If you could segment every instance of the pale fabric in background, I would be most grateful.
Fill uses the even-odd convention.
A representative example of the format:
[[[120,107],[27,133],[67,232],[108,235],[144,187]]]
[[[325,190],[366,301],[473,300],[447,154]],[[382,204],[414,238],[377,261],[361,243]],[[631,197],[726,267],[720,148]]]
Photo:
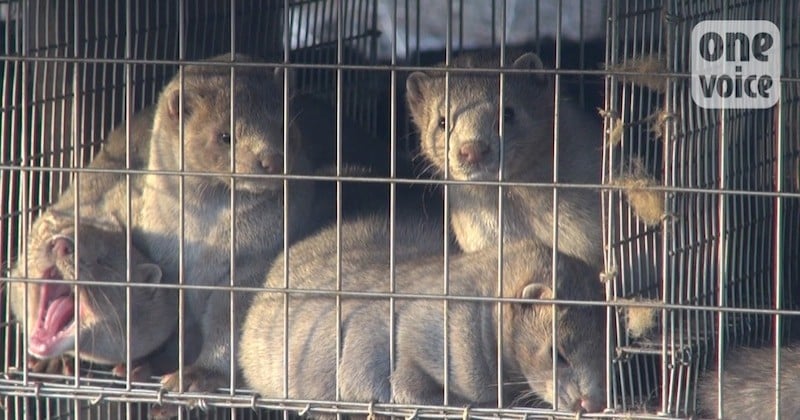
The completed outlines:
[[[443,50],[446,44],[448,0],[420,0],[416,1],[392,0],[377,0],[377,26],[381,34],[378,43],[377,57],[383,61],[392,57],[392,40],[395,35],[398,60],[406,59],[409,52]],[[452,47],[456,50],[498,45],[503,32],[502,17],[503,0],[452,0]],[[506,0],[506,43],[519,44],[557,36],[558,0]],[[564,41],[580,41],[583,30],[583,41],[602,39],[605,35],[606,0],[563,0],[561,15],[561,36]],[[324,42],[335,42],[337,32],[336,19],[337,13],[336,0],[327,0],[327,4],[313,6],[317,11],[315,20],[299,9],[292,15],[292,49]],[[361,19],[365,16],[369,16],[371,11],[359,13],[355,10],[348,10],[344,28],[352,27],[350,19]],[[393,9],[397,3],[397,25],[393,20]]]
[[[382,33],[378,40],[377,57],[381,60],[389,60],[392,55],[392,42],[395,32],[392,9],[397,5],[396,44],[398,60],[404,60],[409,52],[443,50],[446,43],[448,0],[377,0],[377,29]],[[452,0],[453,13],[452,28],[453,49],[487,47],[498,44],[503,33],[501,15],[504,0]],[[506,0],[506,43],[513,44],[531,42],[541,38],[556,38],[558,7],[558,0]],[[307,47],[324,42],[335,42],[337,33],[337,0],[325,0],[318,3],[293,8],[291,48]],[[562,0],[561,38],[566,41],[581,41],[581,30],[585,41],[601,39],[605,36],[606,0]],[[371,15],[371,10],[347,10],[344,28],[363,28],[366,22],[359,22],[353,27],[350,19],[362,20]],[[19,16],[19,3],[0,4],[0,21],[16,20]],[[358,5],[362,2],[345,2],[345,7]],[[463,21],[463,33],[459,32]],[[364,1],[367,6],[372,2]]]

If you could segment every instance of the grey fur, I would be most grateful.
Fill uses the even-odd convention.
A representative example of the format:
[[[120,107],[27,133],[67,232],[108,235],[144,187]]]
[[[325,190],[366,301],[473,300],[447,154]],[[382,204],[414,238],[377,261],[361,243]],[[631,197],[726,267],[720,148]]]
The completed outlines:
[[[78,193],[79,207],[79,219],[97,226],[101,225],[110,230],[120,229],[127,224],[129,216],[134,223],[140,207],[142,191],[142,177],[138,175],[130,175],[130,192],[125,182],[126,176],[123,172],[83,172],[76,174],[70,185],[59,198],[48,210],[54,217],[66,221],[74,218],[75,189]],[[126,133],[124,123],[109,133],[107,141],[88,167],[93,170],[102,169],[122,170],[127,167],[136,170],[144,169],[149,152],[150,131],[153,117],[153,108],[146,108],[132,116],[130,141],[126,142]],[[130,159],[126,158],[128,144],[130,148]],[[131,206],[129,215],[127,204],[130,200]]]
[[[380,298],[361,299],[343,297],[341,323],[342,340],[339,387],[343,400],[433,404],[442,404],[443,301],[396,299],[396,371],[389,369],[389,300]],[[331,295],[289,294],[288,381],[290,398],[332,400],[336,389],[335,300]],[[449,303],[450,403],[490,406],[497,404],[496,352],[496,303],[454,302]],[[504,304],[504,355],[505,403],[527,404],[537,400],[531,392],[552,403],[550,305]],[[601,308],[572,307],[559,312],[559,347],[572,367],[560,366],[559,403],[562,409],[576,409],[585,398],[596,409],[604,396],[604,363],[598,352],[604,341]],[[283,293],[263,292],[255,298],[243,327],[240,362],[247,383],[263,396],[282,397],[284,372]],[[380,218],[368,218],[342,224],[342,289],[346,291],[389,292],[389,244],[386,223]],[[403,293],[442,294],[443,281],[442,231],[409,222],[398,224],[396,235],[396,292]],[[504,247],[504,296],[552,297],[549,248],[537,243],[517,242]],[[289,289],[335,290],[336,230],[334,226],[290,248]],[[471,254],[452,255],[449,260],[449,288],[451,295],[487,297],[496,296],[497,250],[487,250]],[[600,300],[600,285],[585,287],[589,270],[577,260],[564,256],[559,267],[558,298]],[[284,287],[283,259],[279,256],[266,279],[265,287]]]
[[[79,285],[80,327],[70,332],[49,355],[33,354],[40,358],[55,358],[64,354],[74,354],[76,339],[81,359],[105,364],[125,363],[126,358],[126,341],[131,343],[131,358],[135,360],[146,356],[165,341],[177,324],[176,291],[163,288],[131,287],[130,292],[131,303],[131,330],[126,335],[126,293],[124,287]],[[85,223],[81,224],[78,233],[78,272],[73,268],[74,256],[72,251],[63,256],[53,252],[53,241],[60,237],[73,243],[74,231],[72,225],[47,213],[39,219],[28,240],[32,247],[27,259],[27,275],[32,278],[52,278],[52,272],[62,277],[55,282],[71,282],[78,275],[81,281],[126,282],[127,256],[125,251],[126,235],[123,230],[108,230]],[[11,309],[17,319],[27,318],[27,336],[29,340],[36,326],[41,304],[40,299],[43,287],[40,283],[28,285],[26,308],[25,282],[11,282],[9,288]],[[151,263],[135,248],[131,248],[131,283],[161,283],[161,269],[156,265]]]
[[[445,175],[445,153],[447,153],[448,177],[457,180],[497,180],[500,158],[499,115],[504,114],[500,109],[499,75],[487,73],[452,73],[449,78],[449,100],[450,148],[446,150],[444,131],[439,124],[445,113],[445,77],[443,71],[413,72],[407,79],[407,100],[410,112],[420,133],[422,154],[439,174]],[[554,92],[552,80],[544,75],[509,73],[504,78],[504,107],[513,109],[513,114],[504,125],[503,154],[503,181],[553,182],[554,130]],[[564,183],[599,183],[602,133],[598,123],[572,103],[562,100],[560,105],[558,181]],[[602,249],[599,192],[585,189],[561,189],[558,194],[559,224],[558,251],[577,257],[596,267],[602,264]],[[498,190],[495,186],[456,185],[449,187],[451,224],[459,245],[468,252],[496,246],[497,229]],[[551,188],[505,186],[503,199],[504,239],[513,240],[535,237],[547,244],[553,244],[553,192]],[[500,62],[498,53],[485,53],[462,54],[452,61],[452,68],[497,68]],[[542,63],[536,55],[528,53],[508,59],[513,69],[542,69]],[[461,147],[485,150],[486,156],[472,166],[458,159]]]
[[[124,227],[129,217],[135,217],[140,202],[141,192],[140,177],[131,176],[131,212],[129,216],[127,205],[129,196],[124,174],[117,172],[85,172],[76,175],[67,189],[45,213],[35,220],[26,238],[26,252],[21,252],[12,272],[12,278],[41,278],[49,270],[56,268],[66,280],[73,280],[72,256],[67,259],[55,257],[51,249],[54,238],[63,237],[73,241],[75,229],[75,198],[78,198],[79,268],[83,280],[126,281],[126,236]],[[91,309],[93,325],[82,325],[79,335],[82,359],[104,363],[119,363],[125,360],[125,322],[125,300],[120,288],[98,287],[83,287],[81,306]],[[130,336],[135,343],[132,356],[137,359],[162,344],[175,325],[172,319],[177,313],[174,309],[177,293],[169,290],[133,288],[132,301],[139,308],[146,308],[144,312],[134,312],[134,327]],[[152,113],[146,110],[134,115],[131,122],[130,157],[130,169],[143,169],[148,148]],[[117,127],[88,167],[92,169],[126,169],[126,143],[124,127]],[[132,282],[161,282],[161,270],[132,247]],[[25,312],[24,283],[14,282],[9,285],[12,311],[19,320]],[[38,315],[40,286],[28,286],[28,337]],[[104,275],[98,279],[96,272]]]
[[[179,171],[182,148],[185,171],[210,172],[214,175],[185,176],[183,184],[183,203],[179,202],[180,176],[150,173],[145,176],[142,209],[134,238],[164,270],[166,282],[179,283],[179,246],[181,239],[181,204],[183,208],[183,281],[190,285],[219,286],[254,286],[260,284],[271,260],[282,249],[284,241],[284,181],[276,179],[236,179],[234,192],[235,211],[231,212],[231,144],[235,146],[235,172],[239,174],[282,173],[284,154],[282,74],[259,68],[237,68],[232,87],[229,67],[205,65],[184,67],[182,94],[180,77],[176,75],[161,93],[156,110],[152,134],[148,169]],[[230,296],[227,291],[186,290],[186,328],[200,328],[202,341],[196,361],[188,360],[183,372],[183,389],[191,391],[210,391],[230,383],[231,325],[238,334],[241,317],[230,320]],[[289,182],[288,234],[291,241],[306,228],[312,192],[311,184],[304,182]],[[308,173],[310,168],[294,126],[290,125],[287,158],[289,173]],[[235,293],[234,298],[235,312],[244,314],[249,302],[249,293]],[[235,130],[228,145],[219,133],[230,132],[231,95],[235,102]],[[179,378],[176,372],[162,377],[162,383],[170,390],[178,390]],[[234,250],[235,275],[231,281],[231,246]],[[183,118],[183,148],[180,141],[180,122]],[[238,56],[237,61],[249,61],[246,56]],[[281,165],[277,171],[267,165]],[[227,55],[213,60],[227,59]]]
[[[729,350],[725,356],[723,376],[723,418],[730,419],[738,418],[745,419],[775,419],[775,349],[770,347],[763,348],[737,348]],[[800,355],[800,350],[795,346],[781,348],[781,399],[780,416],[784,419],[800,419]],[[711,418],[717,417],[718,390],[717,369],[713,368],[701,374],[698,386],[698,395],[699,411],[701,415]]]

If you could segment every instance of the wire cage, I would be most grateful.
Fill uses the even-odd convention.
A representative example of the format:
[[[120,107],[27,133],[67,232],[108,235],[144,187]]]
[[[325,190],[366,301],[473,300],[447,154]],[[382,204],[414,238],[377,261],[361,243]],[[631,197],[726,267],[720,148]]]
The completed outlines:
[[[621,310],[616,313],[615,400],[627,409],[648,406],[664,414],[684,416],[695,412],[695,396],[698,373],[715,362],[726,347],[772,345],[777,337],[787,340],[796,328],[796,318],[777,317],[766,309],[781,309],[794,316],[797,306],[798,197],[776,194],[797,192],[796,165],[800,145],[797,130],[797,84],[784,80],[780,106],[766,109],[724,110],[699,108],[690,95],[690,32],[699,21],[765,19],[780,26],[783,43],[783,75],[790,79],[798,74],[797,51],[798,34],[797,5],[790,2],[768,1],[741,2],[621,1],[610,4],[608,67],[641,75],[611,75],[606,92],[607,145],[614,147],[604,163],[605,183],[622,187],[617,191],[607,193],[606,221],[609,234],[609,269],[614,273],[611,300],[654,303],[653,312]],[[642,330],[637,321],[653,316],[657,317],[652,330]],[[640,188],[647,185],[666,188],[648,198]],[[645,73],[663,73],[665,77],[647,77]],[[725,313],[712,310],[721,307],[734,310]]]
[[[72,178],[70,168],[85,168],[107,140],[108,133],[132,115],[155,103],[162,88],[174,76],[180,62],[200,60],[234,51],[278,63],[349,64],[374,63],[375,17],[374,1],[353,0],[341,5],[351,12],[337,25],[338,1],[202,1],[198,2],[102,1],[77,2],[57,0],[5,0],[0,2],[3,48],[2,81],[2,168],[0,179],[3,277],[7,277],[24,246],[25,233],[35,217],[57,200]],[[3,406],[5,418],[147,418],[148,404],[133,404],[155,396],[159,386],[146,387],[138,397],[119,388],[120,381],[114,381],[107,371],[84,364],[79,376],[82,390],[75,394],[74,382],[62,375],[37,374],[27,371],[21,326],[13,318],[4,293],[3,305]],[[367,129],[376,130],[376,117],[373,75],[343,70],[342,111]],[[336,99],[335,70],[298,66],[297,89],[332,102]],[[204,412],[202,418],[231,417],[231,409]],[[248,409],[238,415],[257,419],[263,415]],[[341,57],[336,56],[337,46],[352,52]],[[110,392],[100,404],[98,394]]]
[[[460,51],[487,48],[534,51],[547,65],[567,97],[589,114],[599,109],[605,132],[598,132],[597,158],[602,161],[602,206],[603,248],[607,349],[604,355],[608,374],[604,418],[684,418],[696,414],[697,377],[729,348],[779,344],[797,337],[800,287],[800,8],[794,1],[558,0],[335,0],[129,1],[0,0],[0,31],[3,40],[0,192],[3,277],[8,278],[25,245],[28,228],[70,184],[76,169],[86,168],[107,142],[110,130],[157,101],[160,93],[184,62],[195,62],[234,50],[290,69],[299,93],[314,95],[330,105],[341,123],[340,143],[347,142],[343,119],[350,120],[370,135],[370,143],[336,151],[338,163],[346,164],[351,152],[374,172],[352,176],[353,184],[390,186],[372,198],[383,211],[421,200],[427,213],[446,213],[439,191],[447,189],[419,162],[419,142],[403,101],[405,75],[433,66]],[[3,374],[0,389],[5,418],[147,418],[150,408],[167,402],[185,406],[198,395],[163,392],[157,382],[135,383],[114,377],[106,368],[85,364],[74,374],[35,373],[27,367],[22,324],[13,318],[7,294],[2,301]],[[757,110],[711,110],[698,107],[690,95],[690,33],[697,22],[714,19],[772,20],[782,32],[783,76],[779,106]],[[526,408],[436,407],[360,402],[260,398],[249,389],[238,389],[200,395],[203,410],[179,411],[183,418],[270,418],[300,415],[389,415],[410,417],[575,418],[575,413]],[[331,196],[341,208],[351,205],[346,182]],[[342,178],[319,176],[319,181],[336,181]]]

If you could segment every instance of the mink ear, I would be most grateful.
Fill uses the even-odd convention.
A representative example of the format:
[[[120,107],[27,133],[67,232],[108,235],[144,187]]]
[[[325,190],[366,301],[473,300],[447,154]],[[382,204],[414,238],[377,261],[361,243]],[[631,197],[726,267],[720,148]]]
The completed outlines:
[[[166,92],[164,93],[167,95],[165,104],[167,113],[171,120],[178,122],[180,118],[180,105],[181,91],[180,87],[176,85]],[[183,94],[183,113],[185,117],[191,113],[191,101],[184,85]]]
[[[152,263],[139,263],[134,268],[137,273],[141,275],[141,279],[142,283],[151,284],[161,284],[163,279],[163,273],[159,265]],[[154,300],[160,300],[174,291],[174,289],[168,289],[157,287],[145,287],[138,290],[142,290],[144,298]]]
[[[149,263],[141,263],[136,266],[137,272],[141,273],[143,277],[144,282],[148,283],[157,284],[161,283],[162,277],[162,272],[161,268],[157,264]]]
[[[425,88],[424,86],[430,77],[423,72],[412,72],[407,78],[406,83],[406,96],[410,105],[415,106],[424,101],[424,92]]]
[[[431,78],[428,74],[421,72],[414,72],[409,75],[406,80],[406,97],[410,112],[414,120],[421,123],[424,112],[425,94],[426,89],[429,89],[428,82]]]
[[[522,55],[515,60],[512,67],[515,69],[521,69],[540,70],[544,68],[542,61],[537,55],[531,52],[529,52]],[[532,81],[537,84],[544,85],[548,84],[548,75],[539,73],[530,75]]]
[[[521,298],[528,299],[552,299],[553,295],[552,290],[549,286],[543,284],[537,283],[530,283],[524,287],[521,293]]]

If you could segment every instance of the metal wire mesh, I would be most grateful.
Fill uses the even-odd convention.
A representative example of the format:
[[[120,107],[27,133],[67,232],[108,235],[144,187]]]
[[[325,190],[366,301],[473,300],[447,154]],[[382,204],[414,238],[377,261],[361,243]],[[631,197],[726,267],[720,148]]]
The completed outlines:
[[[90,162],[111,129],[158,98],[158,94],[177,69],[178,58],[197,60],[233,50],[279,62],[283,61],[284,31],[284,9],[295,19],[301,15],[310,20],[319,20],[329,30],[326,14],[331,10],[318,7],[322,1],[199,1],[181,5],[176,1],[78,2],[54,0],[15,1],[1,1],[3,58],[2,117],[0,121],[2,168],[0,174],[2,257],[4,278],[19,255],[27,228],[40,212],[55,201],[70,181],[70,172],[57,169],[84,167]],[[3,404],[5,418],[147,418],[148,404],[136,404],[144,400],[125,390],[125,381],[114,380],[106,371],[81,371],[81,390],[76,395],[66,376],[38,376],[25,369],[26,359],[22,349],[23,336],[20,323],[13,319],[4,294],[2,308],[3,374]],[[370,57],[374,23],[367,18],[352,22],[327,40],[313,39],[300,45],[307,54],[330,49],[330,39],[341,39],[342,44]],[[309,69],[299,81],[305,91],[329,93],[332,85],[322,83],[321,69]],[[375,113],[373,104],[348,102],[344,113],[374,126]],[[202,418],[228,418],[236,414],[231,410],[220,409],[201,413]],[[370,1],[350,1],[347,6],[354,10],[372,10]],[[239,410],[238,418],[259,418],[263,415],[250,408]],[[336,62],[335,57],[318,55],[315,62]],[[158,399],[157,387],[150,387],[150,397]],[[291,62],[304,62],[294,56]],[[360,82],[368,82],[362,74]],[[294,29],[300,37],[303,31]]]
[[[792,327],[789,316],[784,318],[782,331],[776,331],[775,316],[765,312],[727,312],[721,315],[705,308],[796,309],[796,276],[786,275],[796,270],[796,260],[788,256],[797,248],[796,221],[796,198],[782,199],[767,193],[776,192],[779,162],[792,162],[798,151],[798,138],[788,130],[779,135],[778,112],[789,121],[796,118],[796,89],[791,82],[783,82],[782,107],[760,110],[712,110],[697,108],[689,93],[690,54],[689,33],[700,20],[725,19],[731,20],[764,19],[779,22],[781,16],[791,16],[795,5],[790,2],[770,1],[743,2],[619,1],[610,5],[609,64],[621,71],[663,73],[665,78],[612,77],[606,100],[612,111],[606,123],[619,125],[622,131],[606,139],[619,143],[606,161],[606,179],[620,179],[638,170],[655,185],[671,188],[663,193],[662,220],[649,221],[627,189],[610,194],[607,221],[611,236],[611,262],[616,271],[613,298],[632,298],[664,304],[691,305],[698,309],[658,310],[658,328],[641,336],[626,323],[630,314],[621,310],[617,315],[617,399],[626,407],[648,406],[672,415],[693,414],[696,375],[725,348],[770,344],[777,335],[787,338]],[[796,38],[797,20],[783,19],[784,75],[796,78],[797,70],[791,54]],[[778,242],[784,257],[775,259]],[[783,205],[784,217],[778,218],[777,207]],[[778,154],[778,141],[784,141],[783,153]]]
[[[782,309],[797,316],[800,281],[800,82],[800,6],[791,1],[699,2],[676,0],[608,0],[608,26],[603,45],[607,70],[604,109],[606,127],[603,181],[606,186],[603,220],[607,250],[605,276],[613,309],[610,323],[612,387],[608,391],[612,410],[597,417],[624,417],[634,410],[638,418],[682,417],[693,413],[697,373],[716,360],[724,347],[771,344],[776,337],[795,337],[800,324],[785,315],[778,331],[773,312],[739,311],[734,309]],[[413,165],[414,148],[409,126],[402,109],[396,109],[401,75],[440,60],[427,56],[420,39],[421,2],[395,1],[393,13],[408,17],[403,45],[393,45],[392,62],[378,65],[378,2],[365,0],[191,2],[179,7],[177,2],[0,1],[3,20],[2,151],[0,230],[5,274],[20,252],[26,227],[69,184],[69,172],[57,169],[87,166],[110,130],[130,114],[152,104],[177,67],[178,56],[193,61],[232,50],[287,62],[296,67],[301,90],[323,98],[375,135],[392,138],[391,175],[404,174],[397,162]],[[755,111],[711,111],[698,108],[688,94],[689,33],[696,22],[710,18],[780,20],[785,57],[781,107]],[[149,405],[164,402],[186,405],[194,395],[163,395],[153,382],[129,389],[125,381],[87,366],[76,387],[73,377],[26,374],[20,327],[3,301],[4,378],[0,382],[6,418],[144,418]],[[181,415],[208,418],[254,418],[300,414],[387,415],[433,417],[575,418],[572,414],[525,408],[493,409],[415,406],[260,398],[248,391],[203,395],[210,411]],[[581,34],[568,47],[574,56],[559,56],[567,41],[539,32],[540,19],[536,17],[536,37],[526,46],[567,71],[560,77],[586,107],[602,101],[591,95],[599,86],[591,48],[598,45]],[[657,320],[647,331],[632,330],[631,299],[650,306]],[[464,26],[457,13],[447,26],[459,29],[448,37],[447,56],[464,45]],[[504,46],[505,22],[500,14],[492,14],[489,46]],[[655,216],[636,205],[632,187],[656,194]],[[363,181],[399,182],[395,179],[368,178]],[[635,77],[660,72],[663,77]],[[734,308],[722,314],[709,309]]]

